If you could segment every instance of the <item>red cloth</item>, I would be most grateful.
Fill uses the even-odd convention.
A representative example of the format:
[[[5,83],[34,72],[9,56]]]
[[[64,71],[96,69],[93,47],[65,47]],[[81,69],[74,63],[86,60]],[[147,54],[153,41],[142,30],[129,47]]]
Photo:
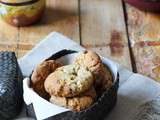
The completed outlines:
[[[160,12],[160,2],[151,2],[144,0],[123,0],[126,2],[142,10],[156,12]]]

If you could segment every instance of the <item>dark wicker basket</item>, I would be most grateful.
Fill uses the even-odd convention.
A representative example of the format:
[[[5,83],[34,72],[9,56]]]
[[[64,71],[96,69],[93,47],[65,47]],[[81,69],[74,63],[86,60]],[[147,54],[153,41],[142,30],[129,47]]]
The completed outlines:
[[[115,105],[117,100],[117,93],[119,85],[119,75],[118,75],[116,80],[115,80],[113,85],[110,89],[103,93],[103,95],[99,98],[98,99],[94,104],[87,109],[83,111],[79,112],[71,112],[73,111],[66,112],[53,116],[50,117],[45,120],[101,120],[105,118],[106,116],[111,110]],[[46,60],[57,59],[66,55],[69,54],[75,53],[77,51],[67,50],[63,50],[55,54]],[[36,118],[33,105],[31,104],[27,106],[27,115],[30,117],[34,117],[36,120]]]
[[[23,102],[23,88],[22,84],[23,78],[21,71],[18,64],[17,59],[14,52],[9,52],[5,51],[7,52],[0,52],[0,120],[5,120],[12,119],[17,116],[20,112],[22,108]]]

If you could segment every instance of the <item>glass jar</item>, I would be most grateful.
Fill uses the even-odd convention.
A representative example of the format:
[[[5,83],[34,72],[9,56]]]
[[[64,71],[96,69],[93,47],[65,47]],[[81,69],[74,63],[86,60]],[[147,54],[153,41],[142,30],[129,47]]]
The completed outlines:
[[[43,13],[45,8],[45,0],[0,0],[0,14],[1,18],[7,22],[8,23],[15,26],[24,26],[29,25],[34,23],[38,20],[39,20]]]

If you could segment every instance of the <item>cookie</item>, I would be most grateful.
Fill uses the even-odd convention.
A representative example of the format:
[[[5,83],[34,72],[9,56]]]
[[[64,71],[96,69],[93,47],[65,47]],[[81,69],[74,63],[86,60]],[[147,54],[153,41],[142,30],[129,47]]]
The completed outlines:
[[[113,77],[111,72],[107,66],[103,65],[103,68],[101,74],[102,76],[101,80],[101,84],[98,84],[95,86],[97,94],[100,96],[104,93],[103,92],[110,88],[113,84]]]
[[[105,64],[103,67],[104,71],[104,75],[102,80],[102,84],[104,89],[108,89],[112,86],[113,82],[113,77],[111,72],[107,66],[106,68]]]
[[[34,90],[35,91],[42,97],[44,98],[48,98],[48,93],[45,91],[44,84],[45,79],[47,78],[49,74],[56,70],[58,67],[62,66],[62,64],[55,62],[57,61],[51,60],[47,60],[49,61],[45,61],[38,65],[33,72],[31,78],[32,87]]]
[[[83,93],[79,96],[74,97],[70,98],[62,97],[51,96],[50,101],[51,103],[64,107],[68,108],[74,111],[77,111],[78,112],[87,108],[93,104],[96,97],[96,92],[94,88],[93,87],[87,91],[84,93]]]
[[[103,65],[101,60],[99,56],[95,52],[89,51],[84,51],[84,52],[80,54],[80,55],[76,57],[75,62],[75,63],[80,65],[83,66],[87,67],[93,74],[94,75],[96,84],[101,84],[102,75],[100,74],[103,74]]]
[[[106,67],[102,62],[101,58],[96,53],[92,51],[84,51],[84,52],[77,56],[75,59],[74,63],[78,64],[82,66],[85,66],[86,67],[93,73],[95,81],[95,85],[96,89],[98,87],[103,88],[107,88],[111,85],[112,81],[112,75],[109,73],[111,73],[109,69],[107,68]]]
[[[52,95],[56,96],[65,97],[73,97],[82,93],[90,88],[93,84],[93,76],[91,72],[86,68],[78,65],[76,64],[72,64],[70,65],[64,66],[59,68],[54,72],[47,77],[45,83],[45,88],[48,93],[52,96]]]

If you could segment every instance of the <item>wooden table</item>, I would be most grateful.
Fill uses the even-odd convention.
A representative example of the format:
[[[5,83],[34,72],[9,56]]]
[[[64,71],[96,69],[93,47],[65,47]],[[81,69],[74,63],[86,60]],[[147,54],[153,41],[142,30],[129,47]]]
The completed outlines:
[[[20,28],[13,27],[0,20],[0,50],[10,50],[15,51],[18,57],[22,56],[31,49],[48,34],[53,31],[60,32],[74,40],[78,43],[84,46],[89,49],[93,50],[104,56],[116,61],[127,68],[134,71],[134,72],[138,72],[154,78],[160,81],[160,55],[156,54],[152,54],[155,50],[160,50],[160,15],[141,11],[129,5],[124,3],[120,0],[47,0],[47,8],[45,13],[41,21],[34,25],[27,27],[18,27]]]

